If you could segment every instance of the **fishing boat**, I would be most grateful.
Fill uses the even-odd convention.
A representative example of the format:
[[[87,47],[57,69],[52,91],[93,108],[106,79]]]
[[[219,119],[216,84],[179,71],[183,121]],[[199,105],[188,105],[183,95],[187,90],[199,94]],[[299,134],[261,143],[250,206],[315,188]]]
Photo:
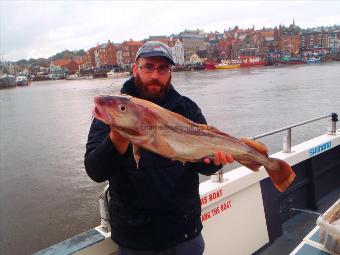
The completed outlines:
[[[321,59],[319,58],[313,57],[306,60],[307,65],[308,64],[320,63],[321,61]]]
[[[16,79],[16,86],[27,86],[29,83],[29,81],[27,77],[25,76],[17,76]]]
[[[215,69],[235,69],[240,68],[241,61],[239,60],[225,60],[220,63],[215,65]]]
[[[66,77],[66,80],[82,80],[87,79],[91,79],[94,77],[87,75],[82,76],[78,73],[75,73],[75,74],[70,75]]]
[[[305,64],[305,60],[301,57],[296,57],[286,56],[282,58],[278,61],[281,64],[298,65],[296,64]]]
[[[325,115],[304,121],[251,137],[250,138],[255,140],[284,132],[282,151],[275,153],[271,157],[283,159],[291,165],[297,175],[295,180],[289,188],[281,193],[276,190],[263,167],[258,172],[254,172],[245,167],[240,167],[224,173],[222,170],[213,175],[210,180],[200,183],[199,189],[202,207],[201,220],[204,226],[202,234],[205,240],[205,255],[244,255],[257,253],[272,243],[283,233],[282,226],[290,217],[294,208],[317,210],[319,201],[328,194],[340,187],[339,167],[340,163],[340,131],[335,127],[339,116],[335,113]],[[108,185],[99,196],[99,205],[100,211],[97,216],[101,221],[101,225],[63,241],[36,253],[34,255],[61,254],[81,254],[112,255],[117,253],[117,246],[110,238],[110,230],[108,208]],[[293,146],[291,142],[293,128],[324,119],[329,119],[329,126],[326,133]],[[325,248],[323,253],[295,253],[300,255],[321,254],[327,255],[335,254]]]
[[[203,64],[205,70],[215,70],[216,68],[215,66],[217,65],[216,61],[215,61],[211,59],[208,59],[204,61]]]
[[[5,74],[0,77],[0,89],[7,88],[12,88],[16,86],[16,78],[14,76]]]
[[[241,62],[240,66],[243,67],[253,67],[264,66],[265,64],[265,62],[261,57],[257,56],[241,56],[240,58]]]
[[[108,78],[125,78],[130,76],[131,74],[128,72],[117,72],[114,70],[112,70],[108,72],[107,75]]]

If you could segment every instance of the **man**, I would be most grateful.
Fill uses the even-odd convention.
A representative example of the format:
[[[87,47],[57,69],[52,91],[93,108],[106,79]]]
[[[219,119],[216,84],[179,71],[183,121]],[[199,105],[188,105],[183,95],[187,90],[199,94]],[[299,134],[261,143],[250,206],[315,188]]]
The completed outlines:
[[[118,255],[149,255],[153,254],[164,255],[168,254],[191,255],[202,255],[204,250],[204,242],[201,234],[202,226],[200,219],[201,209],[199,191],[199,174],[210,175],[218,171],[223,165],[233,161],[232,157],[217,151],[213,162],[206,158],[203,162],[183,164],[142,149],[138,169],[133,155],[132,144],[113,129],[95,118],[91,126],[86,147],[85,162],[85,167],[90,178],[97,182],[109,181],[109,208],[111,231],[111,237],[119,246]],[[122,93],[141,98],[151,101],[171,111],[178,113],[195,122],[206,124],[206,121],[197,105],[188,98],[181,95],[175,90],[171,83],[172,66],[175,64],[172,57],[170,48],[161,42],[149,41],[138,50],[136,57],[136,62],[133,66],[133,78],[125,82],[121,90]]]

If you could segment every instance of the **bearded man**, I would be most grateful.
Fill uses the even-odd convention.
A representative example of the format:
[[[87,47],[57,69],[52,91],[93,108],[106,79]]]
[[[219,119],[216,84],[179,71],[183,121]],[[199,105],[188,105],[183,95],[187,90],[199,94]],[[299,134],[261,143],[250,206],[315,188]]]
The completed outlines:
[[[201,209],[199,190],[199,178],[198,174],[209,175],[216,173],[223,165],[233,162],[233,158],[219,151],[216,152],[214,160],[206,159],[202,162],[182,164],[178,161],[171,160],[141,148],[138,169],[134,158],[132,144],[117,132],[99,120],[94,119],[91,126],[86,147],[85,162],[85,168],[90,178],[97,182],[109,181],[109,210],[112,240],[118,245],[118,255],[175,255],[202,255],[204,251],[204,242],[201,232],[203,227],[200,219]],[[155,41],[150,41],[143,44],[136,54],[136,61],[133,67],[133,77],[125,82],[121,90],[122,93],[154,102],[164,108],[177,113],[197,123],[206,124],[205,119],[196,103],[186,97],[179,94],[171,84],[172,70],[174,63],[170,48],[166,44]]]

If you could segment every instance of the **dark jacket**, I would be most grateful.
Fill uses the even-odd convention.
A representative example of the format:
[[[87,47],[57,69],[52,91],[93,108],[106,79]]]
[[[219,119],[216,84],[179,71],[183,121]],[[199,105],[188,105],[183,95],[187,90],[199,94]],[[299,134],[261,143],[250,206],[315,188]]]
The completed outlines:
[[[90,178],[97,182],[109,181],[109,193],[110,197],[109,208],[111,231],[111,237],[117,244],[131,249],[142,250],[160,250],[169,248],[181,242],[194,238],[201,232],[202,226],[200,219],[201,209],[199,191],[199,173],[206,175],[211,175],[221,168],[212,164],[208,165],[202,162],[182,164],[142,149],[138,170],[133,155],[131,143],[124,155],[120,155],[112,144],[109,138],[110,127],[98,120],[94,119],[91,126],[86,147],[85,162],[85,168]],[[180,114],[198,123],[207,123],[197,105],[188,98],[181,95],[171,86],[167,98],[160,105],[167,109]],[[134,96],[138,96],[134,83],[133,77],[123,85],[121,92]]]

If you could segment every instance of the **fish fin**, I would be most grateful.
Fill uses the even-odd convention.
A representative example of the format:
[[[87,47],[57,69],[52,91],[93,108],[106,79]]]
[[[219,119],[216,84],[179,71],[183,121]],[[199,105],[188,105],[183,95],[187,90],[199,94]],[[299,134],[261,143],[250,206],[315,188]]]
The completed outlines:
[[[237,161],[241,164],[254,171],[258,171],[259,169],[262,165],[254,161],[252,161],[245,159],[237,159]]]
[[[245,143],[250,147],[254,149],[267,157],[268,157],[268,150],[266,146],[262,143],[261,142],[250,139],[244,138],[243,138],[238,139],[242,141]]]
[[[229,138],[233,137],[228,134],[224,132],[223,132],[215,127],[210,125],[202,124],[197,124],[198,127],[203,130],[208,130],[218,135],[221,135],[228,138]]]
[[[265,167],[265,168],[273,183],[276,188],[281,192],[285,191],[288,187],[294,180],[296,175],[289,164],[283,160],[270,158],[273,167],[269,168],[270,167]]]
[[[136,162],[137,168],[137,170],[139,166],[140,154],[140,148],[138,146],[134,145],[133,146],[133,152],[134,158]]]

